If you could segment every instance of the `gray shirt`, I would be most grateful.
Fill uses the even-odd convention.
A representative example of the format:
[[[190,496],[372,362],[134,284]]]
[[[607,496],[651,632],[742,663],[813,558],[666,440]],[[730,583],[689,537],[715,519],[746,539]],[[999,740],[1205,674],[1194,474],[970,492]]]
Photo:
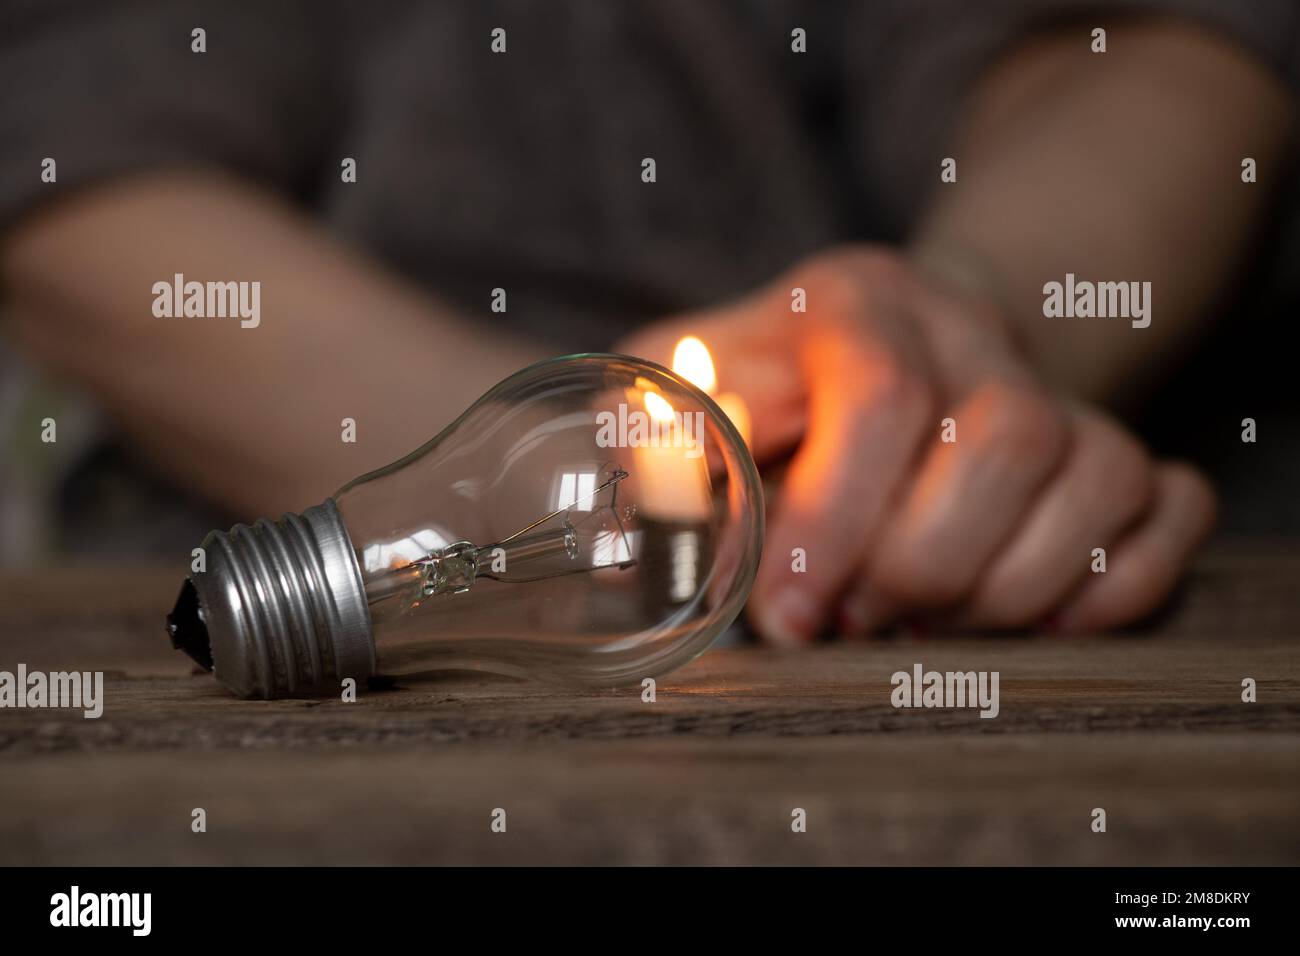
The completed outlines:
[[[600,348],[648,317],[716,302],[766,281],[798,257],[838,241],[900,239],[936,176],[946,137],[973,75],[1017,35],[1049,20],[1088,11],[1079,35],[1128,11],[1171,11],[1195,18],[1243,43],[1293,82],[1298,73],[1300,14],[1294,0],[1130,0],[1105,6],[1073,0],[875,0],[871,2],[636,0],[629,2],[408,2],[133,0],[10,0],[0,17],[0,230],[26,210],[93,181],[158,166],[207,162],[234,170],[293,196],[338,233],[472,314],[485,314],[493,287],[508,289],[510,308],[502,320],[564,349]],[[358,182],[342,184],[339,165],[346,156],[357,160]],[[38,178],[44,156],[58,160],[57,185]],[[655,159],[657,182],[649,189],[640,177],[644,158]],[[193,28],[206,29],[206,53],[191,52]],[[505,29],[506,53],[491,51],[491,31]],[[795,28],[806,31],[806,54],[791,51]]]

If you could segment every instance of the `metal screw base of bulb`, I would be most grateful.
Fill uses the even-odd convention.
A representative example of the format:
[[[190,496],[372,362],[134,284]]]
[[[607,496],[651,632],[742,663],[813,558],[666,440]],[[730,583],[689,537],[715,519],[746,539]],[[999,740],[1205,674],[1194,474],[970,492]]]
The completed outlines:
[[[237,696],[265,698],[339,692],[342,680],[352,677],[360,685],[375,673],[375,656],[370,617],[360,572],[348,535],[332,498],[299,514],[286,514],[276,522],[261,518],[252,526],[239,524],[227,532],[213,531],[203,540],[207,569],[189,575],[167,624],[174,645],[214,672],[218,680]]]

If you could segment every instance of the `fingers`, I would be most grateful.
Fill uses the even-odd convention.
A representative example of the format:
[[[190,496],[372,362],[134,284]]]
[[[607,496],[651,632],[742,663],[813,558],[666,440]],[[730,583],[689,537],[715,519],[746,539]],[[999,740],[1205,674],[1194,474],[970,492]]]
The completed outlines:
[[[1096,412],[1081,409],[1073,411],[1074,434],[1064,465],[1033,506],[1014,535],[989,566],[955,623],[974,628],[1020,627],[1039,621],[1066,599],[1088,572],[1093,547],[1110,548],[1130,525],[1149,509],[1155,487],[1155,470],[1144,448],[1121,428]]]
[[[1032,387],[991,380],[978,387],[952,413],[951,442],[942,440],[938,430],[901,504],[881,534],[862,584],[846,600],[842,611],[848,627],[862,628],[885,606],[935,608],[952,605],[970,592],[999,547],[1010,537],[1042,487],[1057,470],[1069,446],[1070,432],[1066,417],[1055,401]]]
[[[729,307],[662,324],[631,342],[635,353],[667,363],[679,337],[698,334],[714,352],[721,390],[741,392],[754,419],[753,453],[760,462],[799,442],[769,519],[767,545],[748,611],[762,637],[791,645],[812,640],[837,608],[839,628],[847,633],[868,632],[902,614],[984,629],[1028,626],[1059,613],[1063,627],[1102,627],[1134,619],[1162,601],[1213,517],[1213,498],[1203,479],[1184,466],[1155,467],[1139,443],[1101,414],[1067,405],[1043,391],[999,323],[971,313],[972,305],[923,287],[896,258],[859,250],[818,256],[758,293]],[[1089,574],[1093,548],[1107,548],[1111,566],[1107,574]],[[790,305],[794,287],[806,294],[808,313],[792,316]],[[948,416],[956,435],[942,435]]]
[[[761,635],[776,643],[796,644],[813,639],[856,569],[895,492],[910,468],[933,419],[935,404],[924,348],[913,330],[882,301],[863,301],[853,288],[832,288],[825,281],[816,288],[827,313],[811,319],[798,347],[809,390],[806,434],[788,470],[771,525],[764,559],[750,604],[750,615]],[[792,558],[798,548],[807,555],[803,572],[794,574]]]
[[[1215,496],[1209,483],[1198,471],[1183,463],[1162,464],[1156,471],[1154,506],[1144,520],[1109,552],[1106,572],[1089,576],[1078,592],[1072,596],[1054,622],[1058,629],[1069,631],[1097,631],[1136,621],[1155,611],[1171,592],[1181,572],[1213,525],[1216,512]]]

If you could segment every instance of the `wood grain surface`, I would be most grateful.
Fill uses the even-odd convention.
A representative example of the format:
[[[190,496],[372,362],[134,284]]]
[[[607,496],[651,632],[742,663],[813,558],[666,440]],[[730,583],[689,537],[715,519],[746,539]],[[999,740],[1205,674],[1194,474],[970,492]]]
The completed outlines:
[[[253,702],[234,700],[170,649],[160,626],[180,577],[167,569],[84,569],[0,574],[0,668],[105,670],[107,705],[99,721],[58,710],[0,710],[0,863],[75,864],[215,863],[1192,864],[1296,864],[1300,848],[1300,552],[1284,544],[1244,542],[1209,552],[1172,609],[1143,632],[1095,637],[926,637],[821,645],[802,652],[743,647],[718,649],[660,681],[656,703],[642,703],[639,687],[584,693],[482,675],[450,674],[363,694],[355,704],[332,700]],[[999,670],[1001,714],[989,721],[973,710],[896,710],[889,704],[890,675],[920,662],[929,670]],[[1241,702],[1243,677],[1258,681],[1258,703]],[[807,833],[791,833],[791,810],[807,810]],[[1107,809],[1107,833],[1089,828],[1095,806]],[[208,832],[191,833],[191,811],[206,810]],[[508,813],[504,835],[488,828],[495,807]]]

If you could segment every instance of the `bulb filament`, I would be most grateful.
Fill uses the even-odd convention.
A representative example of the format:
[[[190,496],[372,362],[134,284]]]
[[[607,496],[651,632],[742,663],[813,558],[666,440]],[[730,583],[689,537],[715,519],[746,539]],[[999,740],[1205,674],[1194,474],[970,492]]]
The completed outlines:
[[[580,555],[579,535],[568,514],[578,504],[589,500],[628,477],[628,472],[616,467],[608,480],[560,508],[541,517],[498,542],[482,547],[465,540],[455,542],[411,563],[406,569],[419,568],[423,570],[422,595],[427,596],[468,591],[479,576],[519,583],[590,569],[585,566],[561,567],[530,576],[517,574],[512,570],[522,563],[535,564],[546,559],[563,558],[576,563]],[[599,566],[627,567],[633,563],[624,535],[623,544],[625,560],[613,561]],[[561,528],[540,532],[534,530],[563,515],[565,519]],[[623,535],[620,521],[618,534]]]

